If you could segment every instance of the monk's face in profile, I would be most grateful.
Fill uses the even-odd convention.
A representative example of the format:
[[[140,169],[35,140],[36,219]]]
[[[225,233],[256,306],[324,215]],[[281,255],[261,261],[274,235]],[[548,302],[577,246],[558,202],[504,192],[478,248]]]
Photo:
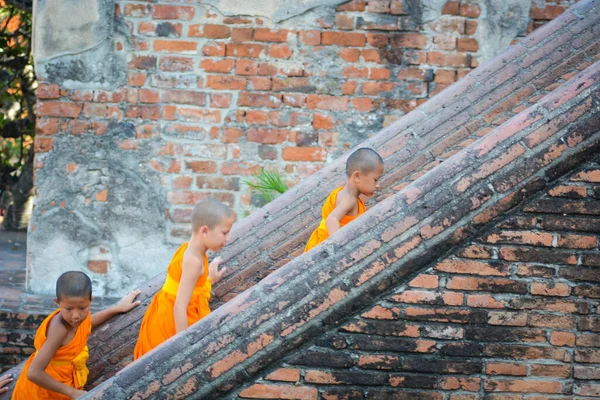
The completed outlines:
[[[384,171],[384,167],[382,163],[377,168],[369,172],[365,173],[358,171],[355,172],[352,177],[354,178],[356,187],[361,194],[368,197],[371,197],[375,194],[379,187],[379,180],[382,175]]]
[[[86,318],[90,310],[91,299],[88,297],[71,297],[65,296],[62,299],[53,299],[60,309],[61,316],[66,323],[73,328],[77,328]]]
[[[205,244],[207,248],[213,251],[219,251],[227,243],[232,226],[235,221],[235,217],[226,217],[218,224],[212,229],[208,228],[206,229],[205,238]]]

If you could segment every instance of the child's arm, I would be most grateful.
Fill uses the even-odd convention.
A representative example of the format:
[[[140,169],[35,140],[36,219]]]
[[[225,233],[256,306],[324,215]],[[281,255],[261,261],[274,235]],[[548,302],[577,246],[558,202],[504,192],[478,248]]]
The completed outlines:
[[[138,288],[128,294],[115,305],[99,312],[95,313],[91,315],[91,319],[92,327],[94,328],[98,326],[115,315],[120,313],[124,313],[129,311],[140,304],[140,301],[134,301],[135,299],[141,292]]]
[[[347,214],[353,210],[357,203],[357,200],[358,199],[346,196],[341,199],[339,204],[335,208],[329,215],[326,219],[325,223],[329,236],[333,235],[336,232],[340,229],[340,222],[343,217]]]
[[[178,333],[188,328],[187,310],[193,291],[195,285],[198,279],[204,273],[204,260],[199,260],[196,258],[184,254],[182,266],[182,272],[176,297],[174,307],[174,318],[176,333]]]
[[[67,329],[58,318],[53,318],[48,327],[46,334],[47,338],[41,348],[37,353],[31,364],[27,373],[27,379],[36,384],[48,390],[60,393],[73,399],[76,399],[85,394],[85,391],[79,390],[65,384],[57,381],[50,376],[45,370],[52,358],[67,336]]]

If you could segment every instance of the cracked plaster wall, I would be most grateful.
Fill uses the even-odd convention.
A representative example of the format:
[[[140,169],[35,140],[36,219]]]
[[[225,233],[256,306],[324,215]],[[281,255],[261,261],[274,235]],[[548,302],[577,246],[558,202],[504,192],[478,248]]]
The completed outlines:
[[[89,274],[93,281],[95,295],[108,296],[119,296],[128,288],[141,284],[162,271],[169,260],[174,246],[166,242],[164,213],[165,203],[158,176],[148,168],[144,158],[157,152],[161,144],[159,140],[148,143],[146,147],[134,154],[118,147],[117,142],[134,135],[134,126],[128,123],[114,123],[109,126],[105,135],[77,137],[66,135],[56,139],[52,155],[44,159],[45,167],[37,172],[36,179],[38,192],[28,239],[29,276],[28,289],[34,292],[52,294],[57,277],[66,270],[81,270]],[[57,205],[55,199],[67,199]]]
[[[33,49],[37,77],[47,81],[59,83],[66,88],[106,88],[115,87],[126,83],[125,62],[114,53],[114,38],[126,31],[119,25],[123,23],[114,18],[114,0],[34,0],[34,12]]]
[[[503,49],[507,48],[516,37],[525,35],[530,21],[530,12],[532,4],[532,0],[482,0],[480,4],[483,8],[477,33],[478,40],[480,45],[479,56],[479,61],[485,61],[490,59],[497,54]]]

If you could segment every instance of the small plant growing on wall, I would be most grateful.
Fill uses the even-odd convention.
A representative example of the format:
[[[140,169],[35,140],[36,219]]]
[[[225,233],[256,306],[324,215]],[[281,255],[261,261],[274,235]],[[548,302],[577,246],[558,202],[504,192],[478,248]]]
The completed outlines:
[[[258,193],[264,202],[264,203],[268,203],[280,195],[287,191],[288,187],[280,173],[274,169],[270,171],[262,168],[260,172],[254,174],[252,179],[247,179],[242,181],[253,190]]]

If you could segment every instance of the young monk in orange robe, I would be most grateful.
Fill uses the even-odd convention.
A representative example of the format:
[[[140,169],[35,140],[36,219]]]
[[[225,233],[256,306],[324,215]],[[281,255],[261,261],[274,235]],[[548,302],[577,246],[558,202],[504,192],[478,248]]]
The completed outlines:
[[[374,195],[379,186],[378,181],[384,170],[383,160],[379,154],[370,148],[360,148],[351,154],[347,160],[346,165],[347,181],[345,185],[337,188],[327,198],[322,208],[322,219],[320,224],[310,237],[305,248],[305,253],[327,239],[331,235],[366,211],[365,205],[359,195],[370,197]]]
[[[209,302],[212,285],[220,280],[226,269],[218,270],[220,260],[218,256],[209,266],[206,250],[219,251],[226,243],[236,216],[226,205],[214,200],[205,200],[196,204],[191,215],[192,233],[191,240],[179,247],[172,259],[167,271],[167,276],[163,287],[155,295],[144,316],[134,351],[134,361],[168,339],[201,319],[210,313]]]
[[[83,388],[87,380],[88,372],[86,364],[89,355],[87,345],[87,340],[93,328],[116,314],[128,311],[141,303],[133,300],[141,291],[133,291],[114,306],[90,316],[90,307],[92,292],[91,281],[87,275],[78,271],[71,271],[61,275],[57,281],[55,301],[59,309],[53,312],[42,322],[35,335],[34,344],[36,352],[29,357],[12,393],[12,400],[52,399],[77,399],[86,393]]]

